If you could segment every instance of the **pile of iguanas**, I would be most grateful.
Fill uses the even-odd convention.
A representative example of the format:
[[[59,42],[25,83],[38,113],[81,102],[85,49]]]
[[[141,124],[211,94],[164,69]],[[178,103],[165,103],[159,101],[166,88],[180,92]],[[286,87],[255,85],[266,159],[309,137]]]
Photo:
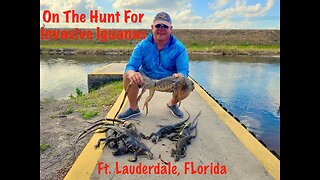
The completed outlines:
[[[93,125],[81,133],[76,141],[76,143],[92,132],[101,133],[105,133],[107,137],[99,139],[95,147],[99,149],[101,142],[105,141],[104,146],[115,149],[112,153],[115,157],[129,153],[133,153],[133,158],[128,159],[128,161],[133,162],[137,161],[137,160],[140,155],[144,155],[149,159],[153,159],[153,154],[148,146],[142,142],[142,139],[151,140],[155,145],[163,138],[168,137],[169,140],[177,142],[175,148],[171,150],[171,157],[173,157],[175,161],[178,161],[186,156],[187,145],[191,144],[191,140],[197,136],[198,115],[199,117],[201,110],[191,123],[189,122],[190,116],[189,112],[187,111],[189,117],[182,121],[174,124],[162,125],[148,136],[138,131],[134,124],[124,120],[116,119],[116,117],[121,108],[132,83],[130,83],[126,90],[121,106],[113,119],[109,118],[104,118],[93,123]],[[144,80],[144,84],[141,86],[142,90],[138,97],[137,96],[139,102],[143,93],[148,89],[149,91],[149,95],[146,99],[144,106],[146,109],[146,115],[148,112],[148,103],[151,99],[156,91],[169,92],[173,92],[173,96],[180,100],[179,106],[181,102],[181,94],[184,92],[191,92],[194,88],[193,82],[187,78],[179,78],[169,77],[158,80],[153,80],[147,77],[143,76]]]
[[[149,147],[142,142],[142,139],[151,140],[155,145],[163,138],[167,137],[170,141],[176,141],[176,149],[171,149],[171,155],[175,161],[178,161],[186,156],[187,145],[191,144],[191,140],[197,136],[197,131],[198,117],[201,112],[201,110],[191,123],[187,121],[190,119],[190,114],[186,111],[188,114],[188,118],[180,122],[173,124],[166,125],[162,125],[148,136],[138,131],[134,124],[124,120],[116,119],[104,119],[94,122],[93,125],[80,134],[76,142],[76,143],[92,132],[99,133],[105,133],[107,137],[99,139],[95,147],[99,149],[101,142],[105,141],[104,148],[107,147],[115,149],[112,153],[114,156],[118,156],[130,153],[133,153],[134,157],[127,160],[133,162],[137,161],[139,155],[145,155],[149,159],[153,159],[153,153],[151,152]]]
[[[76,143],[87,135],[94,131],[97,133],[105,133],[107,137],[99,139],[95,147],[99,148],[102,141],[105,141],[104,147],[109,146],[107,147],[117,149],[111,153],[115,156],[123,155],[130,152],[133,153],[134,157],[127,160],[133,162],[137,161],[138,156],[142,155],[146,155],[149,159],[153,159],[153,154],[150,150],[141,140],[141,136],[145,136],[143,134],[138,132],[134,124],[130,123],[127,121],[116,119],[109,119],[105,118],[107,119],[100,120],[96,122],[90,127],[82,133],[81,133],[76,141]],[[112,123],[107,121],[113,121]],[[113,123],[116,121],[118,123]]]
[[[161,138],[167,137],[168,139],[172,141],[176,141],[176,149],[171,149],[171,157],[173,157],[175,161],[178,161],[186,156],[187,145],[191,144],[191,140],[197,136],[197,130],[198,118],[201,112],[201,110],[190,124],[188,121],[190,117],[190,114],[186,111],[188,114],[188,118],[180,122],[174,124],[166,125],[161,125],[160,128],[151,133],[149,136],[144,136],[146,140],[147,139],[151,139],[152,142],[156,144],[157,142],[161,140]],[[193,133],[194,131],[195,129],[195,133]]]

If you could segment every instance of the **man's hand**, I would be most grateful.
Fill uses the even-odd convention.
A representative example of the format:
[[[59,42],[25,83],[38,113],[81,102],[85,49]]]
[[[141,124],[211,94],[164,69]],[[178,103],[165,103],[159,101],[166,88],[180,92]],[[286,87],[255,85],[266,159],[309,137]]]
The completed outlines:
[[[138,72],[130,71],[128,71],[128,76],[129,80],[135,84],[142,85],[144,83],[142,75]]]
[[[174,73],[172,76],[176,78],[180,78],[185,77],[180,73]]]

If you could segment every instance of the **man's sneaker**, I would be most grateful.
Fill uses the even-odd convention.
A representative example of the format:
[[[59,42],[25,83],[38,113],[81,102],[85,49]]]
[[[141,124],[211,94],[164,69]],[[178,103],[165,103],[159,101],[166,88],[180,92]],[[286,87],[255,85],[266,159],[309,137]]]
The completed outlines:
[[[134,111],[130,108],[125,111],[119,114],[118,117],[120,119],[127,119],[133,117],[135,117],[141,114],[140,110],[138,109]]]
[[[170,106],[167,104],[167,106],[173,115],[179,118],[183,118],[184,114],[183,113],[177,106],[178,105],[174,105]]]

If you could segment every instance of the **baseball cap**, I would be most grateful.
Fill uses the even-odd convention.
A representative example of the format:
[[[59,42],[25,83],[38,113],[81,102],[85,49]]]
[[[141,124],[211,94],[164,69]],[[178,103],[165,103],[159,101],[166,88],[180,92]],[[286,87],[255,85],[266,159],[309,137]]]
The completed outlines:
[[[161,13],[157,13],[153,20],[153,23],[154,25],[159,24],[165,24],[169,26],[171,26],[172,22],[172,21],[168,13],[164,12],[159,12]]]

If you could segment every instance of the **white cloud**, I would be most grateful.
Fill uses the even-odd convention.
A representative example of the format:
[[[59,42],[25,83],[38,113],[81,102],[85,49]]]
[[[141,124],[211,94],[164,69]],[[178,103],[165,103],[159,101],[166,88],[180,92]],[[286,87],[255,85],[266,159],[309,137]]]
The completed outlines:
[[[153,17],[159,12],[164,11],[168,13],[171,17],[173,24],[174,28],[192,28],[195,22],[198,23],[202,18],[196,15],[192,9],[191,0],[164,0],[160,1],[154,0],[135,0],[131,1],[123,0],[116,0],[112,5],[113,8],[118,9],[129,9],[133,11],[139,11],[144,12],[143,23],[139,27],[149,28],[152,23]],[[132,23],[129,27],[134,25]]]
[[[79,13],[85,13],[87,9],[93,8],[95,3],[89,0],[54,0],[56,1],[48,0],[40,0],[40,10],[48,9],[53,12],[58,13],[62,13],[63,11],[70,10],[70,9],[75,10]]]
[[[247,1],[243,0],[227,1],[229,0],[216,0],[209,4],[209,9],[210,9],[215,11],[200,22],[202,23],[198,25],[199,28],[220,29],[255,29],[264,28],[262,29],[269,28],[265,24],[268,19],[262,17],[272,8],[275,0],[266,0],[264,4],[260,3],[252,4],[247,4]],[[280,29],[279,25],[275,24],[273,27],[279,27],[274,29]]]
[[[135,10],[152,11],[150,12],[159,11],[169,11],[175,9],[179,9],[179,5],[183,5],[191,1],[192,0],[160,0],[162,1],[156,0],[130,0],[132,1],[124,0],[116,0],[112,5],[113,8],[118,9],[128,9]]]
[[[93,23],[89,23],[89,14],[90,10],[98,10],[99,12],[103,12],[103,8],[96,5],[95,1],[89,0],[54,0],[56,1],[48,0],[40,0],[40,26],[44,26],[42,25],[45,24],[46,28],[66,28],[68,27],[73,28],[78,27],[95,28],[97,25]],[[84,23],[66,23],[65,14],[62,13],[69,10],[75,10],[75,13],[79,14],[85,14],[86,16],[86,22]],[[44,10],[48,10],[51,12],[49,13],[54,13],[59,15],[59,23],[48,22],[44,22],[44,16],[43,18],[44,12]]]
[[[266,4],[267,5],[263,6],[259,3],[258,3],[254,5],[248,5],[247,6],[246,1],[241,0],[237,0],[234,6],[231,7],[223,10],[219,10],[214,13],[215,17],[222,18],[226,18],[236,16],[251,17],[262,16],[266,14],[266,12],[268,12],[273,5],[274,4],[274,0],[267,0]]]
[[[201,21],[202,21],[202,17],[196,15],[194,11],[192,10],[192,6],[190,3],[184,6],[180,9],[172,12],[171,14],[172,14],[171,16],[173,20],[173,24],[175,28],[191,28]]]
[[[214,0],[214,2],[210,3],[208,3],[209,7],[209,9],[214,9],[212,10],[218,9],[226,5],[230,0]]]

